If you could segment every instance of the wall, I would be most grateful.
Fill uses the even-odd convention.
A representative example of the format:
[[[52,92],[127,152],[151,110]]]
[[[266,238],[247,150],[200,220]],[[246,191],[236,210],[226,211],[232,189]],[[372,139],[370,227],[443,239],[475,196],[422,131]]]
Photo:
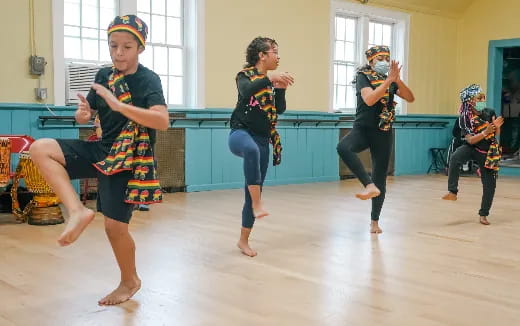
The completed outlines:
[[[0,80],[0,102],[17,103],[35,103],[34,88],[38,87],[38,79],[29,74],[29,59],[31,52],[29,37],[30,16],[28,0],[18,1],[2,1],[1,8],[3,13],[2,22],[4,27],[3,34],[3,46],[0,52],[1,73]],[[53,78],[52,73],[53,69],[52,46],[51,0],[35,0],[35,30],[37,55],[45,57],[48,63],[42,87],[48,88],[49,103],[53,103]]]
[[[460,89],[471,83],[478,83],[487,89],[488,44],[490,40],[497,40],[515,38],[520,37],[518,31],[518,12],[520,12],[520,2],[516,0],[499,0],[493,1],[479,0],[475,0],[461,18],[458,25],[458,31],[457,42],[459,46],[457,61],[457,67],[456,74],[457,78],[456,87]]]
[[[295,85],[286,93],[290,110],[307,110],[328,111],[329,51],[329,16],[330,4],[329,0],[266,0],[259,2],[228,0],[206,0],[206,106],[212,108],[227,108],[234,107],[236,100],[235,76],[245,62],[245,51],[250,41],[257,36],[267,36],[278,40],[281,59],[279,70],[293,73],[296,81]]]

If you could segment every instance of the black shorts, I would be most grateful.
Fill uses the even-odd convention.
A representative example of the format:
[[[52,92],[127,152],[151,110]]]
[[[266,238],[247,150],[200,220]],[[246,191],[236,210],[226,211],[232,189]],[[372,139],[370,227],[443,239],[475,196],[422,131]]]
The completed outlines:
[[[126,195],[126,190],[128,182],[132,177],[131,171],[125,171],[109,176],[103,174],[96,169],[92,164],[100,161],[106,158],[112,144],[104,144],[100,142],[91,142],[75,139],[56,139],[61,148],[65,158],[66,165],[65,167],[71,179],[96,178],[98,179],[97,210],[107,217],[125,223],[129,223],[134,208],[134,204],[129,204],[124,202]]]

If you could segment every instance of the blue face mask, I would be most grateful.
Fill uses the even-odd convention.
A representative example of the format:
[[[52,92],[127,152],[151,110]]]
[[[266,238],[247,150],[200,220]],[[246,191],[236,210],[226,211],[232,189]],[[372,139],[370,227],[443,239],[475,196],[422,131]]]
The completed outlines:
[[[476,102],[475,109],[478,111],[482,111],[485,107],[486,109],[486,102]]]
[[[388,73],[389,69],[389,63],[385,61],[377,61],[374,67],[374,71],[375,71],[378,73],[385,75]]]

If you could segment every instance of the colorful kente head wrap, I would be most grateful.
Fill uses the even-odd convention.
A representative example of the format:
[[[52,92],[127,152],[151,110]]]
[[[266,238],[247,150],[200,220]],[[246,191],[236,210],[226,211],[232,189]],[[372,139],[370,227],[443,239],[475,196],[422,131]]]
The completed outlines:
[[[390,56],[390,51],[388,46],[380,45],[376,46],[374,46],[370,48],[366,51],[365,52],[366,57],[369,62],[375,58],[377,56],[381,55],[385,55]]]
[[[139,41],[140,45],[145,46],[146,41],[148,33],[148,28],[145,22],[138,17],[134,15],[127,15],[123,16],[119,16],[115,17],[108,27],[107,34],[109,35],[114,32],[119,31],[125,31],[130,33],[136,37]]]

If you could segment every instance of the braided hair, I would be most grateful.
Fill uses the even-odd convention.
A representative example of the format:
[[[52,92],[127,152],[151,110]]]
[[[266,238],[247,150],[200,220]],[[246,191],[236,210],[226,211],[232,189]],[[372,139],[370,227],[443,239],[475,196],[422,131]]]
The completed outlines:
[[[274,46],[279,44],[273,39],[265,37],[256,37],[248,46],[246,52],[246,63],[243,68],[249,68],[255,66],[259,60],[259,52],[266,52],[270,50]]]

